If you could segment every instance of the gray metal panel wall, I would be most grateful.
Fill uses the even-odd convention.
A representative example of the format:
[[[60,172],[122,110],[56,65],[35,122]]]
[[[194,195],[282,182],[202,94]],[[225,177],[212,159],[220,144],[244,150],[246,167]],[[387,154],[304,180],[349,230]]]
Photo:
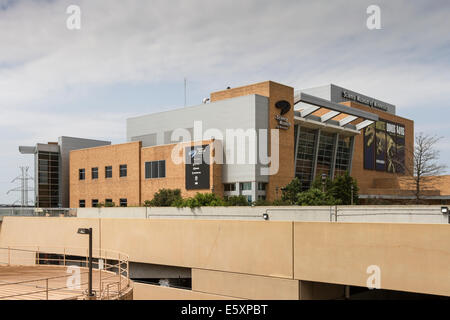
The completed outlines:
[[[240,129],[244,130],[253,129],[268,129],[268,111],[269,106],[267,97],[256,95],[248,95],[195,106],[178,109],[170,111],[151,114],[127,119],[127,141],[137,141],[140,137],[152,134],[159,136],[162,142],[157,144],[175,143],[179,141],[167,141],[168,133],[178,128],[194,128],[194,121],[202,121],[202,130],[204,134],[207,129],[217,129],[222,134],[222,138],[216,134],[210,134],[219,140],[223,140],[224,150],[224,156],[227,162],[231,162],[230,158],[226,156],[227,152],[232,152],[229,147],[230,143],[227,144],[226,137],[226,129]],[[223,166],[223,182],[250,181],[268,181],[267,177],[259,177],[260,166],[256,164],[228,164]],[[198,137],[192,136],[192,140],[200,140],[208,137]]]

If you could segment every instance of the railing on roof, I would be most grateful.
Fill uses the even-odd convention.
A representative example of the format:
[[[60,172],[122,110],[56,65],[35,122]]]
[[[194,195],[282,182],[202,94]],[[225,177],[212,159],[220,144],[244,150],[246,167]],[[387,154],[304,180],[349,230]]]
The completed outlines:
[[[82,282],[83,274],[87,279],[89,253],[87,248],[47,247],[36,247],[24,246],[20,247],[0,247],[0,267],[18,267],[16,277],[20,277],[25,275],[20,273],[20,267],[38,267],[27,270],[27,276],[42,273],[39,268],[44,266],[55,268],[55,272],[62,272],[58,268],[66,268],[67,275],[55,276],[47,276],[36,279],[16,281],[6,281],[0,276],[0,299],[33,299],[46,300],[53,299],[57,295],[63,299],[82,299],[86,297],[87,281]],[[93,249],[93,272],[96,276],[92,283],[96,300],[110,300],[121,299],[130,288],[129,267],[129,256],[114,250]],[[73,285],[73,267],[80,267],[80,280]]]

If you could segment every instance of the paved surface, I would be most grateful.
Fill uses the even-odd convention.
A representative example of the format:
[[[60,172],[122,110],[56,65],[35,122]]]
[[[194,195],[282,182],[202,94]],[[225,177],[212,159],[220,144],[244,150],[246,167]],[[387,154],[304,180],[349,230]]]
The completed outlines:
[[[47,281],[44,279],[48,279],[48,300],[76,299],[83,299],[83,293],[87,290],[88,272],[88,268],[80,268],[81,288],[77,289],[71,289],[67,288],[69,279],[72,273],[67,273],[67,267],[59,266],[0,266],[0,300],[47,300]],[[101,279],[104,287],[109,283],[118,282],[118,276],[105,271],[93,270],[93,290],[99,293],[100,279]],[[109,290],[111,296],[117,293],[118,285],[113,283]]]

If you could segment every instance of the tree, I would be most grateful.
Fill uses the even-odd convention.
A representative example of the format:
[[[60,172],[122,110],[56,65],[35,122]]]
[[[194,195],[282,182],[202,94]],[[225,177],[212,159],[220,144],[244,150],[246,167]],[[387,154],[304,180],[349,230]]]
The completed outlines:
[[[331,187],[327,190],[335,199],[340,200],[341,204],[345,205],[356,204],[358,203],[358,194],[359,188],[358,188],[356,180],[350,176],[348,172],[345,173],[336,177],[333,181]],[[352,193],[353,195],[353,203],[352,200]],[[353,186],[353,191],[352,189]]]
[[[248,200],[245,196],[241,195],[237,196],[229,196],[226,200],[227,205],[230,206],[249,206],[249,204]]]
[[[184,207],[188,207],[192,209],[193,208],[205,206],[226,206],[226,202],[215,194],[213,193],[198,193],[193,197],[192,197],[180,200],[173,203],[173,206],[180,207],[178,208]]]
[[[430,135],[420,132],[415,137],[415,145],[413,150],[406,150],[407,156],[411,157],[413,161],[413,167],[402,165],[405,171],[405,172],[412,176],[415,188],[415,198],[418,203],[420,200],[421,193],[424,187],[424,183],[431,177],[441,174],[447,167],[447,166],[438,163],[440,152],[436,148],[437,143],[443,138],[435,135]]]
[[[295,177],[287,186],[282,189],[282,201],[285,202],[289,204],[295,204],[297,200],[297,195],[302,191],[301,186],[301,182],[299,178]]]

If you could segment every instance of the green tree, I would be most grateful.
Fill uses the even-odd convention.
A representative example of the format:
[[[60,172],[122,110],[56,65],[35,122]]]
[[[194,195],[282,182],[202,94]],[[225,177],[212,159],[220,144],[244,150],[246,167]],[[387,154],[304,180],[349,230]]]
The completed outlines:
[[[356,179],[351,177],[347,171],[343,175],[337,176],[334,180],[332,185],[328,191],[335,199],[340,200],[341,204],[348,205],[352,204],[352,185],[353,187],[353,204],[358,204],[358,192],[359,190]]]
[[[301,186],[302,186],[300,179],[299,180],[296,176],[288,185],[282,189],[282,199],[281,199],[284,203],[291,204],[295,204],[297,200],[297,196],[302,190]]]
[[[322,181],[322,177],[321,175],[317,175],[312,184],[311,187],[316,189],[323,190],[323,187],[325,187],[325,192],[328,192],[333,186],[333,182],[328,175],[325,181],[325,185],[323,185]]]
[[[179,189],[160,189],[159,191],[155,193],[153,199],[149,201],[149,200],[144,201],[144,206],[163,207],[168,207],[173,206],[173,204],[182,200],[181,194],[181,190]]]
[[[310,190],[299,193],[297,197],[297,204],[301,206],[310,206],[329,205],[333,205],[340,204],[340,201],[335,199],[332,195],[319,189],[315,188],[308,189]]]

